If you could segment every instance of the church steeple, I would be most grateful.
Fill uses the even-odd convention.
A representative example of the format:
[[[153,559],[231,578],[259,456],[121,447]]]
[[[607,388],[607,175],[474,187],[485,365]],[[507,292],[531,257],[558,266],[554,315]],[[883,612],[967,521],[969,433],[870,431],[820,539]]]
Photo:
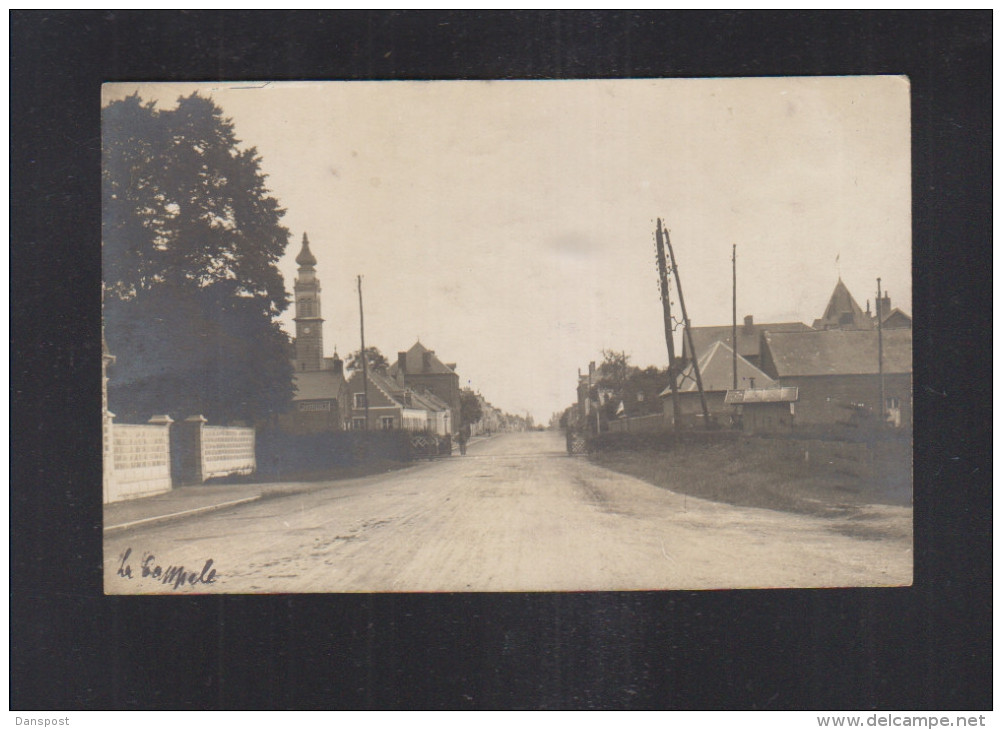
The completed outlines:
[[[324,369],[322,329],[323,323],[320,300],[321,286],[315,274],[316,258],[310,250],[308,236],[304,231],[301,250],[296,259],[299,269],[294,288],[296,317],[295,362],[294,366],[296,371],[315,371]]]
[[[865,314],[853,297],[840,277],[839,277],[824,313],[822,317],[814,321],[813,328],[822,330],[833,329],[868,329],[872,328],[871,318]]]
[[[316,266],[317,261],[315,257],[312,253],[309,247],[309,241],[306,232],[303,233],[302,244],[300,252],[295,260],[298,265],[302,268],[307,268],[311,269]]]

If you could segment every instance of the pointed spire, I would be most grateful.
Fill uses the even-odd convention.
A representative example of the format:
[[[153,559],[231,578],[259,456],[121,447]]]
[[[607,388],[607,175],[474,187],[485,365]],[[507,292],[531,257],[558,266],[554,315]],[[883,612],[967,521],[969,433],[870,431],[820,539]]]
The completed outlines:
[[[317,261],[315,257],[310,250],[308,237],[305,231],[302,240],[302,245],[301,250],[295,260],[298,265],[302,268],[312,268],[316,265]]]

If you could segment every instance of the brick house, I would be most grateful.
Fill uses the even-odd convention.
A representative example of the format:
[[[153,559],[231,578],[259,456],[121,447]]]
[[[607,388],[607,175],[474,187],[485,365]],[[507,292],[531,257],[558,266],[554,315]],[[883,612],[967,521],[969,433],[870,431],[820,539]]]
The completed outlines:
[[[455,363],[444,363],[436,356],[434,351],[427,348],[418,341],[407,351],[398,353],[397,361],[390,366],[387,372],[389,378],[401,381],[403,385],[417,393],[429,392],[448,405],[450,411],[449,420],[453,435],[457,433],[460,426],[460,385]]]
[[[762,370],[782,385],[797,388],[796,421],[798,425],[852,423],[862,418],[880,417],[880,383],[878,357],[878,330],[829,329],[802,333],[762,333]],[[884,408],[888,422],[897,427],[910,429],[912,425],[912,332],[910,328],[883,330],[883,364]]]
[[[432,430],[441,435],[451,433],[451,410],[446,403],[430,392],[417,392],[405,385],[400,377],[392,377],[383,369],[371,369],[364,377],[361,370],[353,372],[346,385],[346,397],[350,406],[348,427],[357,430],[365,428],[366,394],[368,398],[369,430],[392,430],[401,429],[411,431]]]

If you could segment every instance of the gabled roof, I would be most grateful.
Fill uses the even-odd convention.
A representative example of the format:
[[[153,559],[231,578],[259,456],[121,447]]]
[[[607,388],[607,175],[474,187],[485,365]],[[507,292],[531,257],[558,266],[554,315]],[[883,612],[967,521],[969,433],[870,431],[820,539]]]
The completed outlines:
[[[726,393],[724,402],[729,405],[734,404],[766,403],[775,402],[793,402],[797,400],[799,395],[797,387],[774,387],[770,388],[752,388],[740,390],[730,390]]]
[[[811,331],[810,326],[800,322],[758,323],[747,326],[739,321],[737,325],[738,355],[744,357],[755,357],[759,355],[759,338],[762,331],[790,332]],[[692,327],[692,337],[696,352],[701,356],[717,341],[731,343],[733,331],[732,325]],[[688,342],[683,335],[683,354],[687,359],[689,355]]]
[[[726,391],[733,388],[733,350],[725,343],[717,341],[699,358],[699,370],[704,392],[713,392]],[[738,383],[740,387],[750,387],[753,383],[757,387],[767,387],[775,383],[768,375],[739,355],[737,361]],[[679,393],[698,392],[693,366],[690,364],[683,372],[679,382]],[[670,387],[661,392],[661,396],[670,395]]]
[[[398,407],[405,407],[403,401],[403,388],[393,379],[375,369],[369,369],[367,375],[369,402],[370,406],[374,406],[386,404]],[[353,372],[348,381],[350,391],[354,393],[363,392],[363,373],[361,369]]]
[[[762,354],[772,363],[778,378],[802,376],[877,374],[879,370],[878,359],[878,330],[845,330],[833,329],[800,333],[766,333],[762,339],[768,352]],[[889,329],[883,331],[883,373],[912,373],[912,329]]]
[[[293,397],[293,401],[337,399],[341,397],[346,381],[342,375],[333,370],[320,370],[316,371],[298,371],[293,373],[293,381],[296,391]]]
[[[907,327],[912,327],[912,317],[898,308],[894,308],[882,319],[882,326],[886,328]]]
[[[433,352],[417,341],[406,353],[405,360],[406,374],[451,374],[455,371],[443,363]],[[399,371],[399,362],[394,362],[389,369],[389,375],[395,378]],[[425,357],[426,352],[428,356],[428,370],[424,369]]]
[[[860,329],[869,329],[872,325],[871,317],[864,313],[847,288],[843,281],[839,278],[822,317],[813,323],[814,329],[849,327],[854,327]],[[846,323],[843,318],[852,320]]]
[[[449,406],[433,395],[426,391],[421,393],[410,391],[412,407],[420,408],[430,412],[440,412],[449,410]]]
[[[421,398],[431,404],[436,410],[449,410],[451,407],[447,402],[440,398],[430,391],[424,390],[420,395]]]

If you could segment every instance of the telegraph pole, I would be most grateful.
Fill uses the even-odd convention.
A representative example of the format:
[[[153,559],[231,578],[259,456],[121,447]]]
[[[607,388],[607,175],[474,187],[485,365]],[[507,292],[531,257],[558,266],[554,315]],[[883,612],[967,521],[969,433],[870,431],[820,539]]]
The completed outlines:
[[[737,352],[738,348],[737,337],[736,280],[736,244],[732,244],[732,341],[733,351],[732,355],[733,369],[733,389],[738,390],[737,359]]]
[[[709,414],[704,391],[703,390],[697,355],[692,338],[690,321],[687,315],[679,274],[668,232],[666,228],[664,234],[679,297],[679,304],[682,312],[685,334],[693,360],[693,368],[701,403],[705,426],[709,427]]]
[[[367,377],[367,356],[364,335],[364,318],[362,292],[362,277],[358,274],[357,279],[360,313],[361,356],[362,361],[363,381],[364,417],[364,426],[363,430],[368,430],[369,424],[368,380]]]
[[[878,276],[877,281],[878,289],[877,293],[876,314],[878,321],[878,360],[879,394],[880,403],[879,410],[881,427],[885,422],[885,401],[883,371],[882,354],[882,305],[881,278]]]
[[[671,315],[667,273],[661,219],[657,218],[656,246],[661,298],[663,309],[665,336],[668,351],[669,367],[669,382],[671,390],[673,413],[673,426],[676,430],[680,427],[681,417],[680,403],[677,385],[677,374],[676,359],[673,340],[673,324]]]

